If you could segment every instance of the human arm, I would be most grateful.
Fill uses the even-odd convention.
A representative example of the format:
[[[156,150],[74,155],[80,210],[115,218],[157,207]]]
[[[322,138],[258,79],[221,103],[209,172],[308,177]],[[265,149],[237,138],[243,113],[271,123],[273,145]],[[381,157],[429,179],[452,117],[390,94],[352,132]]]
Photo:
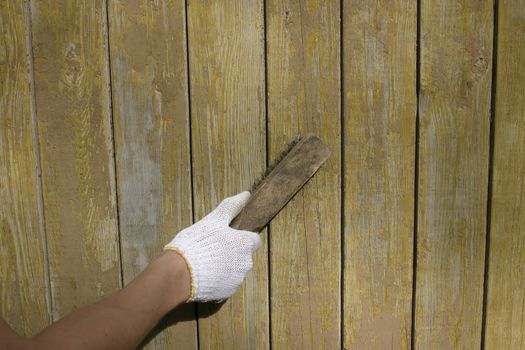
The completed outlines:
[[[39,349],[134,349],[144,337],[159,321],[165,314],[188,299],[190,295],[190,275],[184,259],[175,252],[167,251],[155,260],[128,285],[113,295],[94,304],[85,307],[71,313],[50,326],[31,339],[26,339],[16,334],[4,321],[0,320],[0,348],[28,350]]]
[[[258,234],[231,229],[228,225],[249,199],[249,193],[245,192],[225,200],[212,212],[200,221],[180,232],[165,248],[165,252],[153,262],[127,286],[112,296],[97,303],[78,310],[60,320],[29,340],[16,336],[6,330],[6,340],[1,339],[4,333],[0,322],[0,347],[5,349],[10,342],[16,345],[11,348],[22,349],[45,349],[49,348],[72,349],[131,349],[137,346],[143,338],[166,313],[178,305],[190,300],[199,301],[221,300],[229,297],[241,284],[246,274],[252,267],[252,253],[260,244]]]

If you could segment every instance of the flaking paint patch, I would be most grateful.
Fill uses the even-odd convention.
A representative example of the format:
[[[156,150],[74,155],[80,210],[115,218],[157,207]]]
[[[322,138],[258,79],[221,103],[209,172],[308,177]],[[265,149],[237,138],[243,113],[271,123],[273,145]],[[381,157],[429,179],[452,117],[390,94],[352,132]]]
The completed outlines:
[[[87,267],[93,258],[100,264],[102,272],[106,272],[118,264],[117,240],[114,239],[117,228],[116,219],[107,206],[114,202],[109,194],[105,205],[101,203],[101,188],[110,188],[109,176],[97,183],[97,166],[104,175],[109,175],[109,164],[100,164],[94,159],[100,145],[105,145],[109,140],[105,136],[108,132],[103,129],[108,126],[103,124],[98,128],[93,128],[92,111],[91,106],[87,106],[79,112],[79,116],[72,125],[74,132],[73,142],[74,146],[75,171],[78,175],[78,191],[81,201],[86,204],[76,213],[84,228],[83,241],[88,250],[83,251],[84,261]],[[91,93],[99,95],[98,89],[94,89]],[[110,147],[102,147],[107,150]]]

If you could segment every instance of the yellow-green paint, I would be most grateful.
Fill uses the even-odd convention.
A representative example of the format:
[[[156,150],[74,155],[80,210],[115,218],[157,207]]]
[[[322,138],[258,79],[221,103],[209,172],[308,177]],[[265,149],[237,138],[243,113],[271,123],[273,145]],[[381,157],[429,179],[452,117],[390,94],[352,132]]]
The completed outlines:
[[[38,133],[42,171],[42,183],[52,299],[52,315],[56,319],[75,309],[95,301],[119,288],[120,282],[114,164],[111,125],[109,81],[106,35],[106,9],[104,1],[55,1],[51,2],[35,0],[31,2],[32,43],[34,62],[34,72]]]
[[[479,348],[481,342],[487,198],[489,159],[489,123],[490,119],[493,6],[492,1],[464,3],[454,1],[425,1],[421,1],[421,31],[419,112],[420,116],[417,249],[417,264],[415,306],[415,348],[420,349],[470,349]]]
[[[525,32],[525,8],[521,1],[504,0],[498,2],[497,72],[494,125],[494,143],[492,193],[488,274],[487,278],[488,286],[485,341],[485,349],[525,349],[525,165],[525,101],[523,93],[525,86],[525,42],[522,37]]]
[[[340,140],[340,98],[339,1],[309,1],[306,5],[293,1],[267,1],[267,13],[268,139],[270,160],[275,160],[283,149],[296,135],[310,133],[318,135],[330,148],[331,156],[317,174],[291,202],[276,217],[270,226],[270,275],[271,283],[270,296],[272,347],[279,349],[341,349],[340,329],[341,243],[340,217],[341,213],[340,166],[341,147]]]
[[[192,222],[192,204],[191,200],[189,126],[186,62],[185,9],[183,0],[161,2],[133,1],[110,1],[109,14],[113,107],[120,228],[122,247],[122,265],[124,284],[128,283],[156,257],[161,253],[163,247],[174,235]],[[196,321],[192,319],[196,311],[192,305],[170,315],[168,324],[177,323],[152,339],[147,349],[196,349],[197,343]]]
[[[344,261],[344,348],[349,349],[411,349],[412,273],[413,252],[416,109],[416,2],[410,0],[382,1],[375,3],[368,1],[344,1],[343,29],[344,75],[344,161],[344,209],[345,234]]]
[[[41,195],[37,171],[38,167],[37,144],[34,127],[34,102],[32,98],[32,83],[31,77],[28,18],[29,14],[27,1],[10,0],[0,2],[0,314],[17,332],[31,337],[49,324],[49,291],[46,261],[45,240],[42,224]]]
[[[212,305],[197,305],[198,322],[193,304],[170,314],[158,329],[177,323],[148,341],[147,349],[268,349],[360,349],[395,348],[440,349],[479,348],[485,333],[485,347],[525,349],[523,313],[523,214],[524,98],[520,95],[524,72],[522,34],[525,30],[525,16],[518,0],[498,1],[497,84],[492,87],[493,2],[422,1],[420,10],[413,0],[378,1],[344,0],[261,1],[166,0],[7,1],[0,4],[0,314],[19,332],[31,336],[62,315],[111,293],[132,279],[177,231],[202,217],[225,197],[246,189],[297,133],[314,133],[321,137],[333,151],[329,161],[263,233],[263,247],[256,253],[254,267],[242,288],[218,310]],[[488,197],[491,93],[495,91],[492,195]],[[484,275],[487,214],[490,218],[488,275]],[[485,320],[482,305],[486,297]]]
[[[225,197],[250,188],[253,181],[265,168],[266,151],[265,118],[263,1],[240,2],[235,0],[211,1],[189,1],[187,11],[188,22],[192,149],[193,187],[195,219],[200,219]],[[216,312],[214,305],[198,305],[199,315],[199,342],[201,349],[265,349],[269,347],[268,283],[266,237],[264,232],[262,248],[255,254],[253,271],[249,275],[245,284]]]

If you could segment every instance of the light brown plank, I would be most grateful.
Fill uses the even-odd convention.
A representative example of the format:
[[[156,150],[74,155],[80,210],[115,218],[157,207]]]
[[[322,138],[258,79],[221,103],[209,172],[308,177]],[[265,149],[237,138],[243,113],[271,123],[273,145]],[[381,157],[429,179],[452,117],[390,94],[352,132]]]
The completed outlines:
[[[38,167],[37,146],[34,129],[34,110],[32,96],[32,79],[30,65],[30,35],[28,3],[24,1],[10,0],[0,2],[0,152],[0,316],[5,320],[18,332],[27,336],[32,336],[46,326],[50,320],[49,313],[47,273],[45,243],[41,212],[41,191],[37,171]]]
[[[183,0],[159,2],[143,1],[132,2],[121,0],[110,2],[109,15],[113,104],[117,169],[119,214],[122,248],[122,266],[125,284],[129,283],[152,260],[162,251],[162,247],[179,231],[192,223],[190,153],[187,82],[185,18],[185,4]],[[179,322],[173,327],[154,338],[150,343],[151,349],[196,349],[196,320],[182,321],[195,315],[194,305],[176,311],[173,315]]]
[[[340,190],[340,68],[339,1],[272,1],[267,1],[268,123],[270,158],[274,159],[296,134],[316,133],[329,147],[332,153],[327,162],[302,190],[275,218],[270,227],[270,242],[272,347],[276,349],[341,349],[340,328],[340,273],[341,269]]]
[[[119,261],[112,140],[110,122],[108,69],[106,59],[105,21],[106,11],[105,1],[44,1],[36,0],[31,3],[33,30],[34,69],[37,117],[41,156],[46,231],[48,239],[53,318],[57,319],[72,310],[92,302],[118,289],[120,285],[120,265]]]
[[[263,18],[262,0],[242,2],[232,0],[222,1],[190,0],[188,4],[188,18],[191,112],[194,207],[196,219],[200,219],[225,197],[250,188],[251,183],[265,168],[266,149],[265,134],[265,112]],[[264,349],[269,347],[267,254],[266,233],[262,232],[263,244],[254,257],[254,268],[239,291],[223,305],[217,313],[207,316],[213,308],[209,305],[198,305],[200,349]]]
[[[492,193],[487,302],[485,341],[485,349],[525,349],[525,182],[525,101],[523,94],[525,87],[525,43],[523,36],[525,32],[525,9],[523,2],[515,0],[503,0],[498,2],[497,73],[494,125],[494,144]]]
[[[412,270],[413,255],[416,93],[416,2],[411,0],[375,1],[350,0],[343,3],[344,87],[345,192],[344,307],[344,348],[349,349],[409,349],[411,341]]]
[[[415,348],[420,349],[472,349],[480,347],[481,333],[486,220],[492,49],[493,5],[491,1],[484,1],[464,3],[453,1],[426,1],[421,2],[421,52],[419,109],[420,113],[418,228],[415,322]]]

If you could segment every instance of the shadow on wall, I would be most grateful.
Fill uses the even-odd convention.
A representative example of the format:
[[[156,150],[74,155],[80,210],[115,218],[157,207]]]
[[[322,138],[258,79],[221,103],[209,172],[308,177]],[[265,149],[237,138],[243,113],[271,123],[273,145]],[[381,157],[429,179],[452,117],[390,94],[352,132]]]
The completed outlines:
[[[188,304],[183,304],[174,309],[164,316],[158,324],[146,336],[139,346],[136,348],[141,350],[145,348],[149,343],[153,339],[164,330],[175,325],[179,322],[193,320],[197,320],[196,315],[196,303],[190,303]],[[207,318],[219,311],[226,301],[218,303],[204,303],[198,304],[199,317],[200,319]]]

